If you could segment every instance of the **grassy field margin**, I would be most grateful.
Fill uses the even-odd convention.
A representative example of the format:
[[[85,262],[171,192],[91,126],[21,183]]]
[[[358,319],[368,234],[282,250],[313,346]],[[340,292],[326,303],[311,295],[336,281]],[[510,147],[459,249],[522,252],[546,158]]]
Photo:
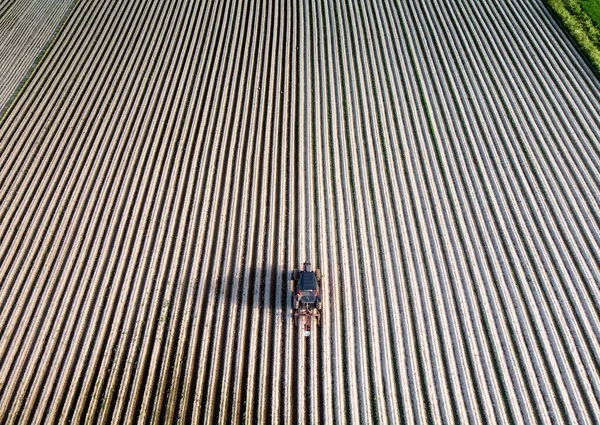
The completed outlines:
[[[591,61],[597,73],[600,74],[600,22],[594,21],[586,11],[582,0],[545,0],[581,48]]]

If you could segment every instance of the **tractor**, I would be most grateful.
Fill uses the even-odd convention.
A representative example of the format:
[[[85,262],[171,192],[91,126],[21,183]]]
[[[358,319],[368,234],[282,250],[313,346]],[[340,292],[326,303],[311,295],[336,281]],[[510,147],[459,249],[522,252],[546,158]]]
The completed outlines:
[[[292,276],[294,289],[294,297],[293,301],[294,313],[294,321],[297,326],[302,320],[304,324],[303,328],[305,336],[310,336],[311,332],[311,322],[313,317],[316,319],[317,325],[320,325],[322,308],[321,289],[321,281],[322,277],[320,269],[312,270],[310,262],[305,262],[301,269],[294,269]]]

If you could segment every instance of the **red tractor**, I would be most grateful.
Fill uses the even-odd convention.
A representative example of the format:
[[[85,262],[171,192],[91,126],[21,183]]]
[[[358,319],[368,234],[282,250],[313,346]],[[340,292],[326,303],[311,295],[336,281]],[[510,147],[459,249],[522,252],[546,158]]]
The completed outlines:
[[[294,316],[295,324],[298,325],[301,320],[304,320],[304,336],[310,336],[311,324],[312,317],[316,317],[317,325],[320,325],[322,305],[321,292],[321,283],[322,275],[319,269],[312,271],[310,262],[305,262],[301,270],[295,268],[292,275],[294,286]]]

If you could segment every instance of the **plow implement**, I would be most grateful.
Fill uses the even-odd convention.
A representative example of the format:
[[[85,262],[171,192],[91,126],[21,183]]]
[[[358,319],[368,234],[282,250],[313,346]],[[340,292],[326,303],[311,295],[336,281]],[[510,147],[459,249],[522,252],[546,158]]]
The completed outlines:
[[[300,325],[302,322],[304,334],[307,337],[311,335],[311,327],[313,318],[317,319],[316,320],[316,324],[320,326],[321,322],[321,311],[317,309],[301,309],[295,310],[294,315],[294,321],[295,325]]]

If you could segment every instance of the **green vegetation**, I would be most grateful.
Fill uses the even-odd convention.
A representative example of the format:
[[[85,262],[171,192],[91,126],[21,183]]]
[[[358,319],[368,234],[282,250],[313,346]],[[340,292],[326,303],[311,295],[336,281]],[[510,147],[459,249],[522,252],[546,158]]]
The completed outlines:
[[[600,29],[600,0],[582,0],[582,8],[591,19],[597,28]]]
[[[600,0],[545,0],[554,11],[558,17],[577,42],[581,48],[588,56],[598,73],[600,73]]]

